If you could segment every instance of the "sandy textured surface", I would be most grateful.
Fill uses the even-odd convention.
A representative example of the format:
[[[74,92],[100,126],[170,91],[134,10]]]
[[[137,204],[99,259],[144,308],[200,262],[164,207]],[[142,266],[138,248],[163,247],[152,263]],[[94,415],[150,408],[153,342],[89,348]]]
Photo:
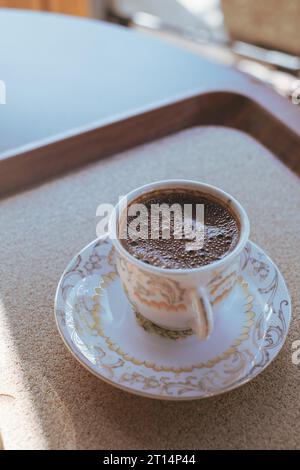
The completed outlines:
[[[300,367],[292,364],[292,341],[300,338],[299,317],[300,312],[299,295],[300,273],[299,257],[300,241],[300,182],[262,147],[244,134],[224,128],[195,128],[110,158],[79,171],[3,201],[0,205],[1,244],[0,287],[0,424],[4,446],[9,449],[96,449],[103,449],[266,448],[300,448]],[[250,383],[234,391],[219,397],[185,403],[156,401],[127,394],[110,386],[93,376],[78,363],[66,349],[56,329],[53,314],[53,301],[58,280],[67,263],[81,248],[96,236],[96,206],[102,202],[115,202],[119,196],[142,184],[160,179],[178,177],[195,179],[218,185],[238,198],[248,211],[252,226],[251,237],[273,258],[286,278],[293,302],[293,319],[287,341],[281,353],[265,372]]]

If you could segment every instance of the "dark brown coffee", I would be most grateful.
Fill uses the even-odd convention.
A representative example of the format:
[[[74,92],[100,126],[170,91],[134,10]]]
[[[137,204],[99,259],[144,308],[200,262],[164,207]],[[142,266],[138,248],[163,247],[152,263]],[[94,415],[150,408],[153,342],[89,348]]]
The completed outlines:
[[[207,265],[221,259],[234,249],[238,242],[240,232],[239,223],[229,205],[200,192],[177,188],[170,190],[156,190],[145,194],[132,201],[128,208],[129,211],[133,204],[142,204],[147,207],[148,219],[141,218],[141,211],[133,216],[124,216],[121,220],[122,239],[120,241],[125,249],[136,258],[148,264],[168,269],[189,268],[194,268]],[[193,228],[197,228],[196,204],[204,204],[204,227],[202,223],[204,234],[204,242],[200,249],[186,249],[192,242],[185,235],[183,218],[178,228],[178,220],[170,211],[169,228],[169,238],[165,239],[163,235],[164,222],[161,213],[159,217],[159,233],[151,230],[151,221],[154,217],[151,208],[155,205],[167,204],[170,208],[174,203],[180,206],[184,217],[184,209],[187,204],[192,207],[191,222]],[[143,236],[131,236],[130,224],[137,220],[138,216],[144,228]],[[147,237],[145,237],[145,226],[147,230]],[[180,232],[182,238],[177,238]],[[157,238],[153,240],[153,234]],[[141,228],[137,226],[137,231]]]

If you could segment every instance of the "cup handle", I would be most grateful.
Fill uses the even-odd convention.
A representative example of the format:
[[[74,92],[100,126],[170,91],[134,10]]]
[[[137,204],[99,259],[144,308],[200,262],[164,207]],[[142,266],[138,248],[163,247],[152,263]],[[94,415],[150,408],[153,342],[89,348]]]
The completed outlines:
[[[199,339],[204,340],[208,339],[213,327],[213,313],[210,301],[209,302],[208,296],[204,288],[200,287],[196,288],[191,288],[190,293],[191,305],[193,314],[193,318],[190,324],[191,328],[195,332]]]

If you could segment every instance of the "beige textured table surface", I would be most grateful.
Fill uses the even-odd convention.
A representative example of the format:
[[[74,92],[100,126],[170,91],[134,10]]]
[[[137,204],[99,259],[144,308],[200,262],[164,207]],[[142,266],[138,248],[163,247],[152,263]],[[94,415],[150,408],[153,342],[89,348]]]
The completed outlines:
[[[0,275],[0,424],[5,448],[115,449],[254,448],[300,448],[300,367],[292,364],[292,340],[300,339],[299,316],[300,182],[262,147],[244,134],[224,128],[195,128],[107,159],[77,172],[0,202],[1,254]],[[95,236],[96,208],[99,203],[117,201],[118,196],[144,183],[159,179],[180,177],[195,179],[215,184],[235,195],[248,211],[252,225],[251,238],[265,249],[278,265],[286,279],[292,296],[293,319],[286,344],[278,357],[267,370],[250,383],[234,391],[215,398],[189,402],[164,402],[133,396],[112,387],[93,376],[78,363],[66,349],[56,330],[53,314],[53,301],[58,280],[70,258]]]

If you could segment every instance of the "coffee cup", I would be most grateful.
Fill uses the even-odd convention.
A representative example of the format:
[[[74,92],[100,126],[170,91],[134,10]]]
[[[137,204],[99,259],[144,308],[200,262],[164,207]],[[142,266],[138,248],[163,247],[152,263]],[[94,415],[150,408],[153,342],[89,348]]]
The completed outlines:
[[[232,286],[239,275],[240,255],[249,238],[250,226],[247,214],[239,202],[226,192],[211,185],[199,182],[179,179],[180,180],[166,180],[147,184],[132,191],[116,205],[115,210],[110,219],[109,227],[111,239],[116,252],[116,265],[124,291],[134,309],[144,317],[160,327],[171,330],[185,330],[192,329],[201,340],[208,339],[213,329],[214,323],[214,313],[212,305],[211,292],[217,285],[220,291],[227,289],[227,280],[230,279]],[[239,238],[233,249],[220,259],[206,265],[188,268],[165,269],[161,267],[145,263],[131,254],[124,246],[119,239],[119,221],[124,210],[124,200],[126,200],[127,208],[131,202],[143,195],[160,190],[176,191],[180,188],[185,191],[196,191],[219,201],[231,210],[239,224]]]

